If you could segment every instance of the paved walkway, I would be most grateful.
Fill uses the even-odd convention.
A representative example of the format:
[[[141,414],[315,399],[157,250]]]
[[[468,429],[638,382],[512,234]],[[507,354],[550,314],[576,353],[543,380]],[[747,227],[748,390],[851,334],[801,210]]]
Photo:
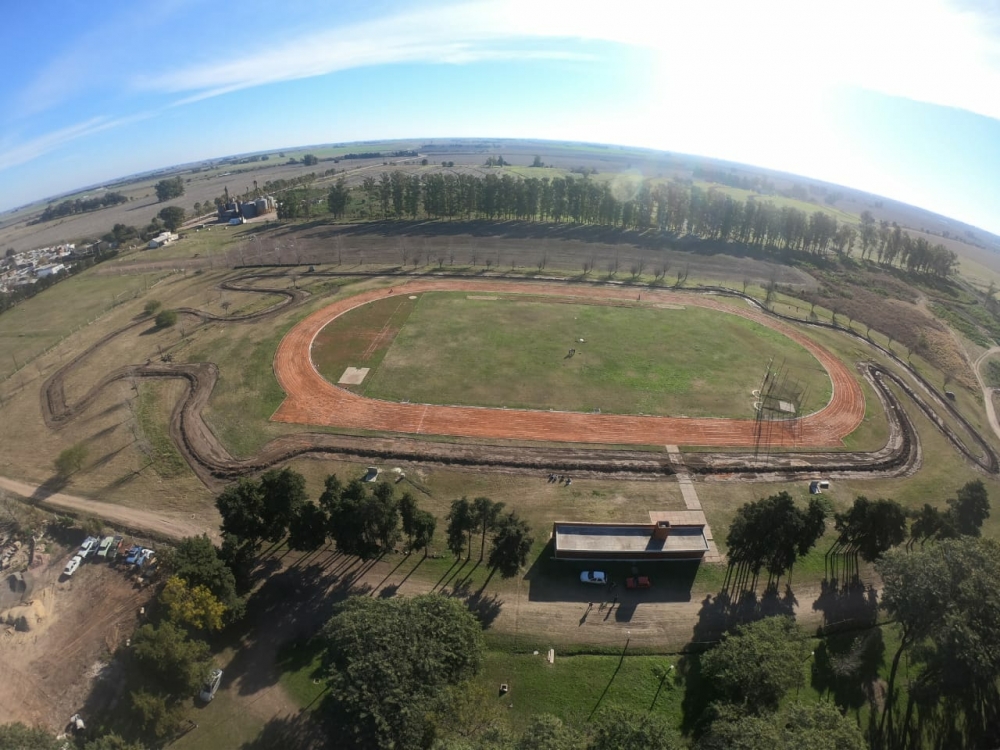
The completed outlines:
[[[725,561],[723,556],[719,552],[714,540],[713,532],[704,513],[692,480],[686,471],[678,470],[676,475],[681,493],[685,503],[686,511],[649,511],[652,524],[662,520],[668,521],[672,524],[703,524],[705,536],[708,543],[708,551],[704,558],[705,562],[719,563]],[[666,445],[669,461],[676,466],[683,466],[678,445]]]

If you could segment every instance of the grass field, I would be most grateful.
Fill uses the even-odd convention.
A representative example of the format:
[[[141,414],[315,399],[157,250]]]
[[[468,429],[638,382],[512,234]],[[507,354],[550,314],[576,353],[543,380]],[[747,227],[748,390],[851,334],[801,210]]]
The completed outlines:
[[[409,300],[387,300],[347,313],[317,340],[313,355],[321,372],[334,383],[348,365],[374,368],[358,390],[367,396],[398,401],[589,412],[598,409],[606,413],[742,417],[752,416],[752,395],[770,358],[781,364],[808,392],[803,408],[809,412],[827,403],[831,390],[827,375],[808,352],[778,333],[742,318],[697,308],[665,309],[564,303],[505,295],[495,299],[478,299],[456,294],[423,294],[412,306]],[[380,350],[391,343],[383,360]]]

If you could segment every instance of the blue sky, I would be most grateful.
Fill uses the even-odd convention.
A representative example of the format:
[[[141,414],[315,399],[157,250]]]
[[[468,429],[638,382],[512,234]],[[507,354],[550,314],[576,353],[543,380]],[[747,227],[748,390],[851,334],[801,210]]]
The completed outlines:
[[[1000,5],[988,0],[843,0],[835,5],[786,0],[623,0],[618,3],[558,0],[473,0],[469,2],[339,2],[242,0],[238,3],[168,0],[155,2],[55,0],[47,4],[16,4],[7,10],[0,32],[0,209],[134,172],[215,156],[328,142],[411,137],[520,137],[595,141],[706,155],[807,175],[907,201],[1000,233]]]

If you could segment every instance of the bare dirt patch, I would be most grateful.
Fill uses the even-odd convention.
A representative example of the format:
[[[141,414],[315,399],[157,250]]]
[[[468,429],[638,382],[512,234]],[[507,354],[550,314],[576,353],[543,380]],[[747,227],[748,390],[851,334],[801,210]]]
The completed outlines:
[[[370,371],[370,368],[363,368],[347,367],[337,384],[358,385],[362,384],[365,378]]]
[[[18,632],[6,627],[0,634],[0,659],[4,667],[4,679],[0,680],[0,723],[19,721],[48,727],[55,731],[64,727],[70,716],[82,707],[98,674],[111,653],[134,630],[140,608],[148,602],[149,591],[139,589],[120,571],[105,564],[87,563],[69,580],[60,580],[60,574],[70,554],[54,555],[47,567],[32,571],[33,585],[29,600],[42,604],[44,616],[31,631]]]

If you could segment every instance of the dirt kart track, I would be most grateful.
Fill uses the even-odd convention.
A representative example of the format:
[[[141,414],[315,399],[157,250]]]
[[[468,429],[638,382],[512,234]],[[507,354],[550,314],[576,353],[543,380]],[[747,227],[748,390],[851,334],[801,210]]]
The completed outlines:
[[[633,445],[673,445],[744,448],[755,445],[754,420],[642,416],[395,403],[367,398],[335,386],[318,373],[310,355],[316,335],[335,318],[357,307],[388,296],[385,290],[373,290],[340,300],[304,319],[283,338],[275,355],[274,372],[287,397],[271,419],[275,421],[412,434],[512,440]],[[772,446],[810,448],[835,447],[862,422],[866,406],[860,386],[848,368],[831,353],[795,329],[749,306],[745,309],[727,305],[710,296],[683,295],[666,291],[645,291],[646,303],[696,306],[736,315],[776,330],[807,349],[827,371],[833,386],[833,397],[823,409],[804,417],[779,423],[768,437]],[[448,279],[414,281],[390,290],[391,295],[400,296],[431,292],[467,292],[477,294],[501,291],[568,298],[634,301],[635,290],[603,287],[569,288],[565,285]]]

